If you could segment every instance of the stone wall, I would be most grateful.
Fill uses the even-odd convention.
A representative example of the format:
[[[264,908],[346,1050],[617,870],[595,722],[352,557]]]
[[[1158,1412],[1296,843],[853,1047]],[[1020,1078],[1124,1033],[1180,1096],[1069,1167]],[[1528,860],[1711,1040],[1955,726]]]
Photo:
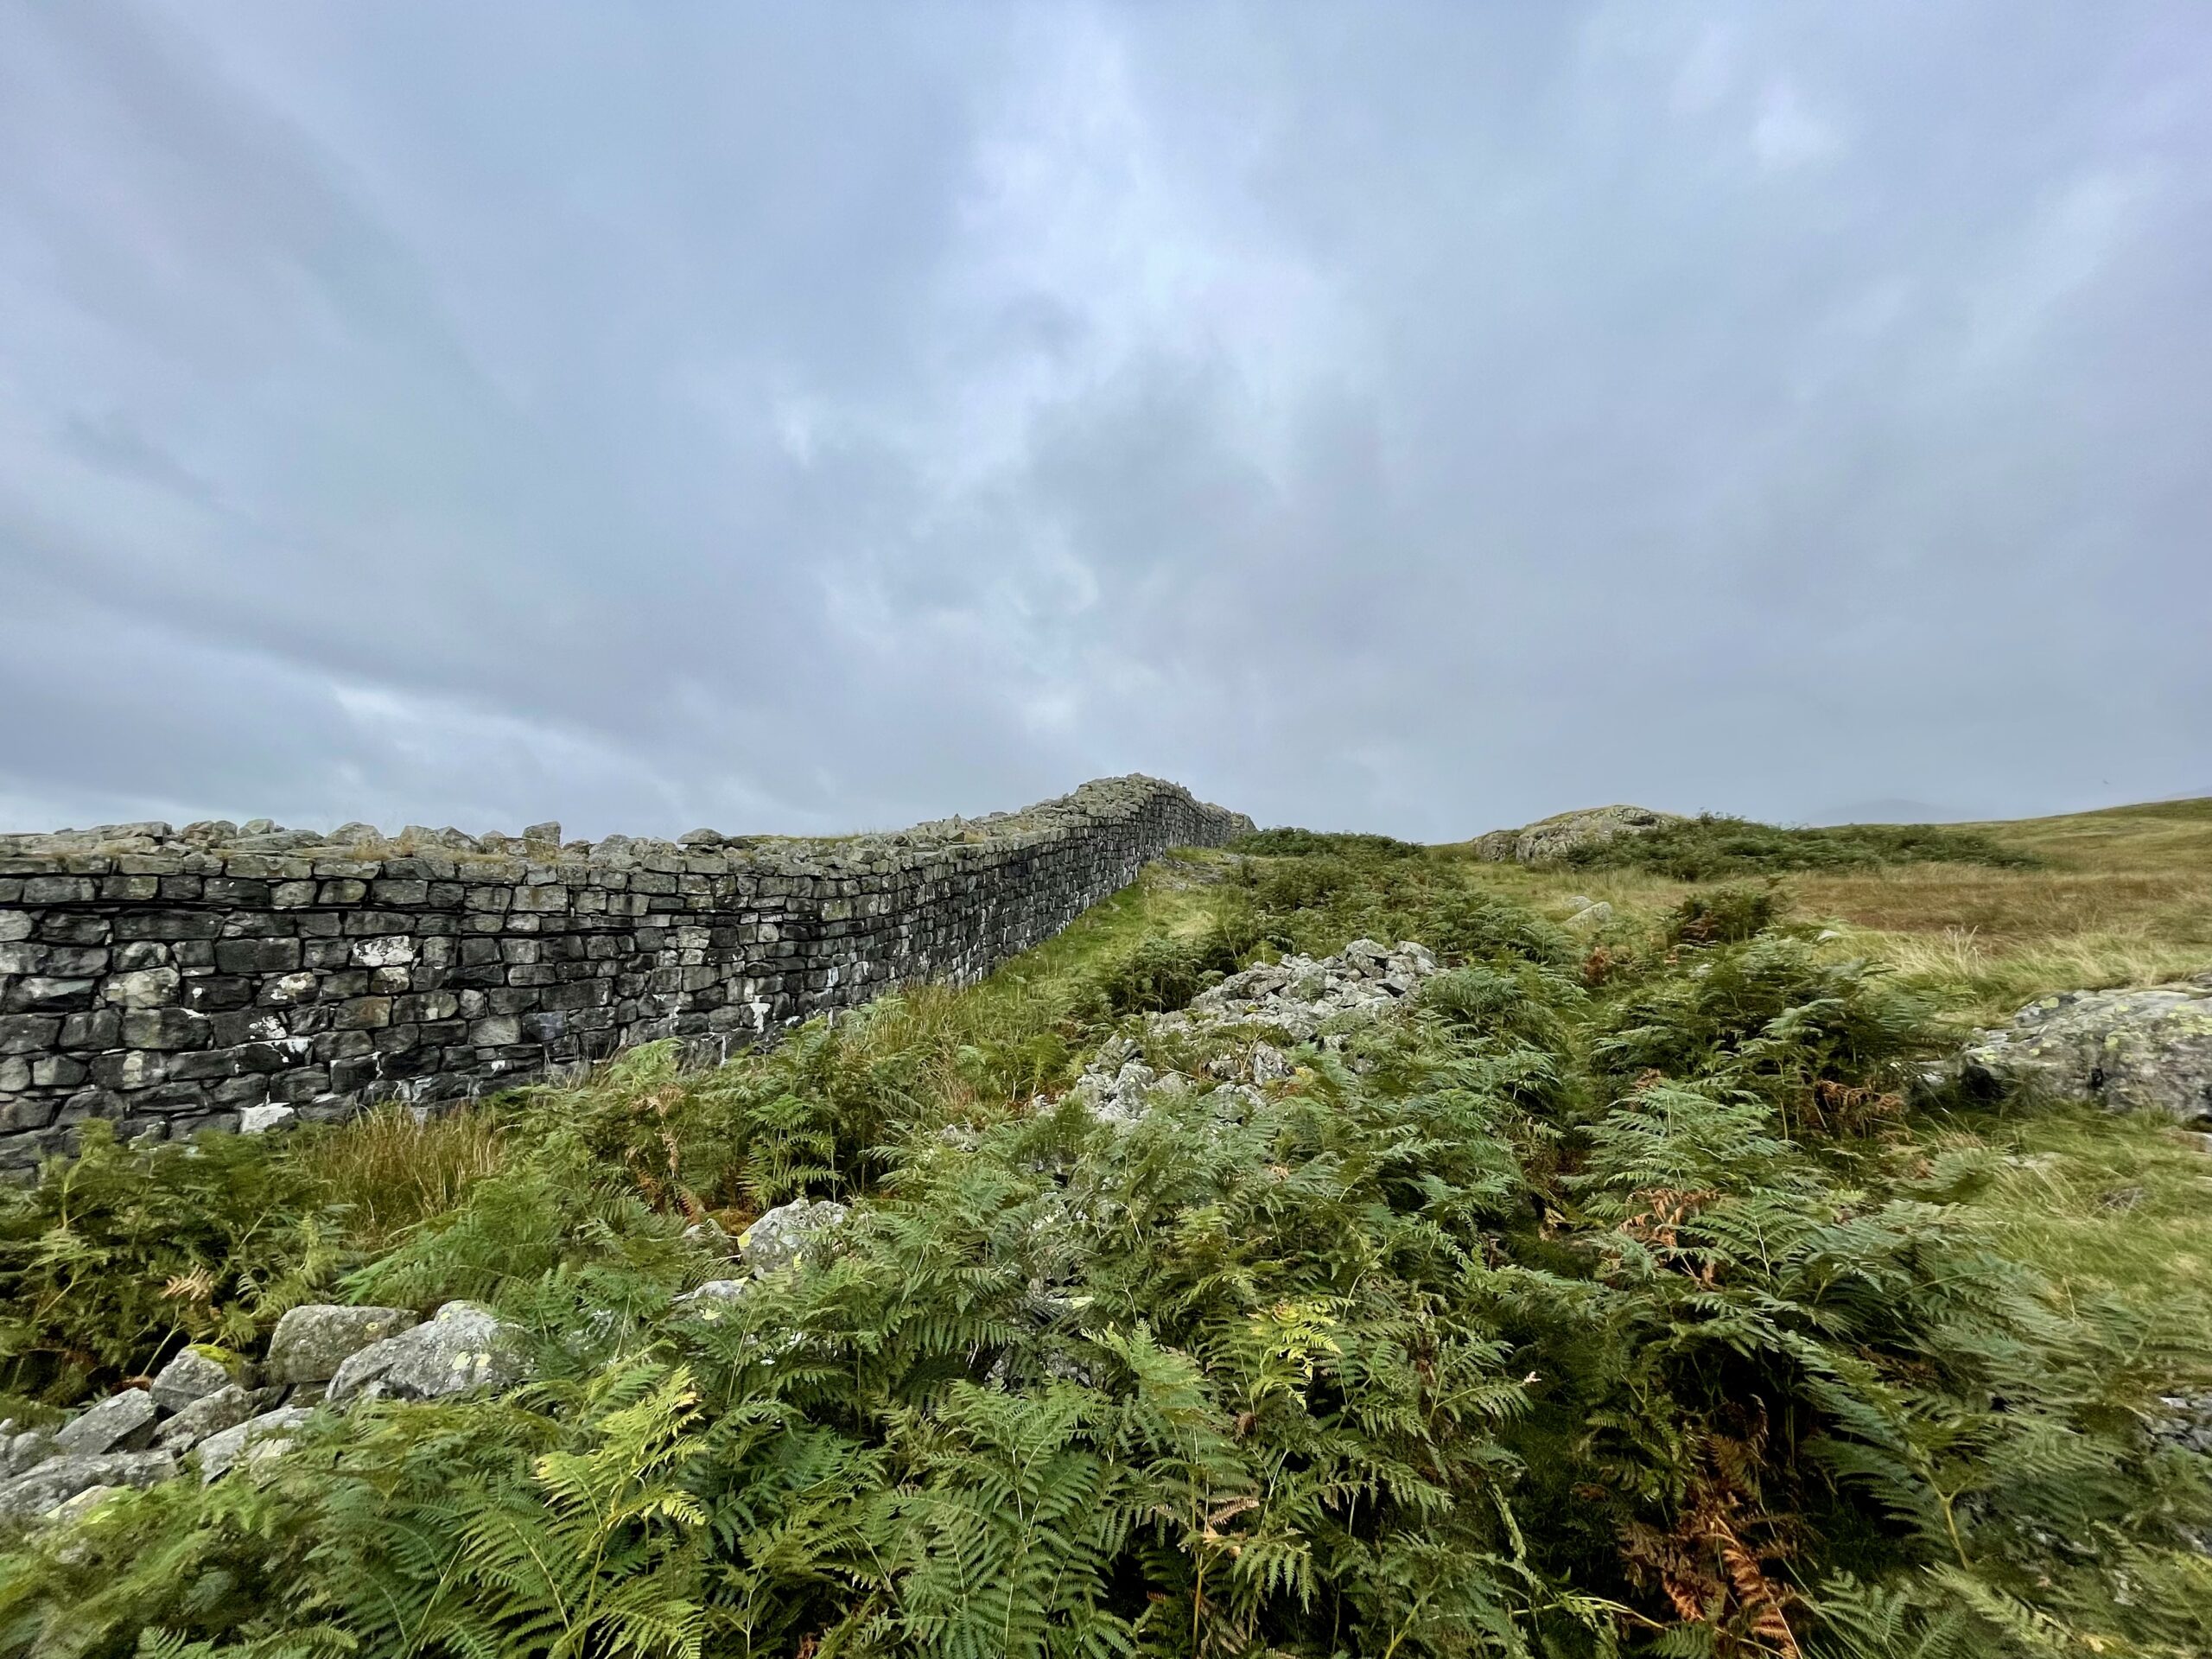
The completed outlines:
[[[359,824],[323,836],[254,823],[137,824],[0,840],[0,1170],[26,1171],[90,1117],[111,1119],[123,1135],[183,1136],[205,1127],[237,1127],[252,1109],[286,1105],[309,1117],[340,1117],[381,1098],[429,1103],[481,1093],[656,1038],[679,1037],[709,1056],[906,982],[970,980],[1055,932],[1170,847],[1220,844],[1251,823],[1154,779],[1099,780],[1023,812],[924,825],[899,834],[813,841],[690,834],[677,843],[616,837],[561,844],[558,825],[541,825],[518,839],[412,828],[391,839]]]

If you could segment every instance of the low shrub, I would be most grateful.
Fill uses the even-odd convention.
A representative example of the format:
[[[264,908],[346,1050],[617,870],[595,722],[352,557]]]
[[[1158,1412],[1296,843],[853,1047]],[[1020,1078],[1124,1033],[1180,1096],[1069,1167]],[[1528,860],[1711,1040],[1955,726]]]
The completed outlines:
[[[1695,947],[1720,943],[1744,943],[1775,924],[1783,909],[1781,893],[1771,881],[1761,887],[1741,883],[1688,896],[1668,914],[1662,931],[1669,943]]]
[[[1235,838],[1230,844],[1230,851],[1255,855],[1308,857],[1324,855],[1374,856],[1396,858],[1416,856],[1425,850],[1418,844],[1377,834],[1322,832],[1284,826],[1253,832]]]
[[[1921,862],[1963,862],[2000,868],[2033,868],[2037,861],[2032,855],[2006,849],[1982,833],[1931,825],[1910,826],[1858,825],[1820,828],[1773,826],[1733,817],[1709,814],[1664,823],[1653,831],[1585,842],[1570,849],[1565,861],[1574,868],[1635,869],[1685,881],[1807,871],[1839,871]]]

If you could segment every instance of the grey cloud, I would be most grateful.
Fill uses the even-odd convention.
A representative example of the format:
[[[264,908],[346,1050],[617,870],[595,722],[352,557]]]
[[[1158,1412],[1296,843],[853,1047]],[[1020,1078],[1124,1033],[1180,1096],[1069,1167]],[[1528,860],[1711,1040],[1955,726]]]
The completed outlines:
[[[837,828],[1020,804],[1103,771],[1160,771],[1263,818],[1452,836],[1596,798],[1800,817],[1890,797],[1998,814],[2170,793],[2212,779],[2212,26],[2196,8],[1649,7],[869,8],[734,13],[616,6],[15,8],[0,25],[0,814],[30,824],[149,812],[516,824],[552,814],[586,831]]]

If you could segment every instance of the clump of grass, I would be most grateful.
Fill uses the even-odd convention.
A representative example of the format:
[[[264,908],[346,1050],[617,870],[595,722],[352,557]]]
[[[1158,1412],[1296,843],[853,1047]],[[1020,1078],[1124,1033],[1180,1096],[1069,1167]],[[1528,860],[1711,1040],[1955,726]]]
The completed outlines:
[[[341,1217],[353,1244],[369,1253],[387,1248],[423,1220],[453,1209],[476,1183],[499,1172],[508,1157],[507,1133],[498,1112],[476,1103],[444,1112],[419,1115],[397,1103],[386,1103],[340,1126],[300,1130],[289,1154],[302,1173],[321,1191],[325,1203]]]
[[[1801,871],[1860,869],[1911,863],[1969,863],[1999,868],[2027,868],[2037,862],[2032,855],[2002,845],[1985,834],[1940,826],[1854,825],[1828,828],[1789,828],[1710,814],[1664,823],[1655,830],[1585,843],[1570,849],[1565,861],[1580,869],[1634,868],[1684,881]]]
[[[1931,995],[1959,1021],[1986,1025],[2000,1022],[2036,999],[2062,989],[2098,989],[2174,982],[2212,968],[2212,948],[2136,936],[2094,933],[2044,939],[2011,939],[1955,927],[1934,933],[1847,931],[1840,948],[1877,954],[1893,967],[1901,982]]]

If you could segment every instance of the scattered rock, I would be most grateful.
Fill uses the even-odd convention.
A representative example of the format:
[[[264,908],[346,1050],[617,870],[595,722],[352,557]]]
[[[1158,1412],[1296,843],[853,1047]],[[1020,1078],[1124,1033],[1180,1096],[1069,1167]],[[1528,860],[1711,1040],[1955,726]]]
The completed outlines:
[[[229,1383],[184,1407],[157,1428],[154,1440],[158,1447],[181,1455],[212,1435],[245,1422],[272,1403],[274,1391],[246,1389],[234,1383]]]
[[[2189,1395],[2169,1395],[2159,1398],[2164,1412],[2152,1417],[2148,1426],[2152,1440],[2158,1445],[2181,1447],[2212,1456],[2212,1393]]]
[[[819,1239],[847,1221],[848,1206],[828,1200],[798,1200],[772,1209],[759,1217],[737,1241],[741,1254],[756,1277],[763,1277],[817,1251]]]
[[[0,1520],[26,1520],[37,1517],[84,1491],[99,1485],[144,1488],[176,1473],[176,1461],[165,1452],[123,1452],[92,1455],[67,1455],[45,1460],[34,1469],[0,1485]]]
[[[1600,929],[1611,921],[1614,912],[1612,906],[1607,901],[1597,901],[1586,904],[1567,918],[1565,925],[1574,928]]]
[[[67,1524],[75,1521],[111,1497],[130,1488],[122,1485],[101,1484],[90,1486],[45,1512],[43,1519],[59,1524]]]
[[[1613,805],[1563,812],[1514,830],[1496,830],[1477,838],[1471,846],[1476,857],[1492,861],[1516,861],[1528,866],[1563,862],[1579,848],[1604,842],[1619,836],[1649,834],[1670,823],[1682,821],[1679,816],[1630,805]]]
[[[260,1414],[203,1440],[196,1449],[201,1482],[207,1484],[244,1459],[257,1462],[280,1453],[292,1443],[293,1433],[312,1414],[308,1408],[288,1405]]]
[[[31,1469],[56,1454],[54,1433],[50,1429],[35,1428],[13,1433],[0,1448],[0,1479],[11,1478]]]
[[[1229,1033],[1236,1027],[1255,1027],[1251,1041],[1230,1044],[1205,1064],[1205,1081],[1148,1064],[1138,1039],[1118,1036],[1103,1046],[1071,1091],[1092,1116],[1104,1122],[1135,1122],[1148,1109],[1149,1096],[1158,1089],[1207,1090],[1224,1111],[1240,1116],[1256,1103],[1261,1088],[1291,1076],[1295,1066],[1274,1036],[1294,1044],[1318,1040],[1326,1046],[1341,1047],[1350,1029],[1394,1014],[1439,966],[1428,949],[1410,940],[1389,948],[1363,938],[1351,944],[1340,956],[1319,961],[1298,955],[1244,970],[1198,995],[1183,1011],[1148,1015],[1143,1042],[1179,1048],[1192,1036]]]
[[[707,1281],[691,1291],[676,1296],[671,1301],[674,1307],[693,1311],[699,1318],[710,1321],[718,1319],[728,1307],[745,1296],[757,1281],[750,1279],[726,1279]]]
[[[1968,1084],[2044,1096],[2095,1100],[2113,1110],[2156,1110],[2183,1124],[2212,1122],[2212,973],[2183,982],[2141,989],[2067,992],[2029,1004],[2005,1028],[1977,1033],[1958,1057],[1961,1071]]]
[[[188,1348],[175,1355],[152,1380],[149,1389],[155,1404],[165,1414],[176,1413],[196,1401],[232,1384],[232,1374],[218,1362]]]
[[[529,1374],[519,1330],[477,1303],[454,1300],[441,1307],[432,1319],[355,1351],[343,1361],[330,1381],[327,1398],[334,1406],[359,1398],[437,1399],[481,1389],[500,1389],[514,1386]]]
[[[137,1451],[150,1444],[158,1412],[154,1398],[145,1389],[133,1389],[114,1395],[90,1408],[54,1434],[55,1450],[67,1456],[92,1457],[114,1451]]]
[[[240,1109],[238,1132],[244,1135],[260,1134],[290,1124],[296,1121],[297,1114],[293,1107],[279,1103],[250,1105]]]
[[[400,1308],[333,1305],[306,1305],[289,1310],[280,1319],[270,1339],[265,1363],[266,1381],[277,1385],[328,1381],[346,1357],[416,1323],[413,1312]]]

